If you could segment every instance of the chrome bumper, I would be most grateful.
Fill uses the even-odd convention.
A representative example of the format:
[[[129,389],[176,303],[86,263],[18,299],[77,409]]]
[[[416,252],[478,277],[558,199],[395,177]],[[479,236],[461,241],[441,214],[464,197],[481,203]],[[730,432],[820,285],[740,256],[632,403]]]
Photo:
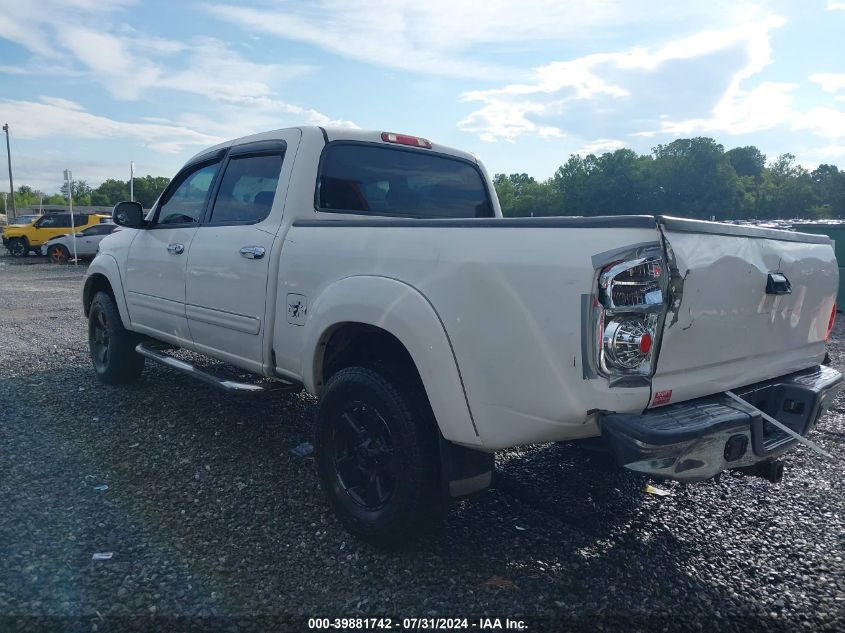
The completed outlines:
[[[796,445],[797,441],[764,419],[761,410],[804,437],[812,430],[820,416],[831,406],[843,384],[843,377],[836,369],[822,365],[813,368],[733,390],[747,405],[736,402],[724,394],[720,394],[647,411],[641,415],[612,413],[603,414],[601,419],[602,433],[609,443],[618,462],[630,469],[657,477],[685,481],[700,481],[708,479],[725,470],[747,467],[773,458]]]

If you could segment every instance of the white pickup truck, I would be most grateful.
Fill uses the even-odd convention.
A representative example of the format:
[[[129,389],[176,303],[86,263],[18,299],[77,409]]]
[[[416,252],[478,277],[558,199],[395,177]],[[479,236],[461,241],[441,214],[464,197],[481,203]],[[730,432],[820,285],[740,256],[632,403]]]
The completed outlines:
[[[104,238],[84,281],[83,300],[94,367],[101,381],[114,384],[137,380],[148,358],[232,392],[259,392],[259,384],[229,381],[171,355],[179,347],[233,364],[286,388],[303,388],[320,398],[315,440],[318,472],[332,508],[349,531],[371,541],[401,541],[439,515],[448,498],[483,490],[492,482],[493,451],[517,445],[603,436],[622,466],[656,477],[699,482],[727,469],[742,468],[776,481],[783,469],[777,456],[804,439],[841,388],[842,375],[822,364],[835,313],[838,267],[827,237],[656,216],[503,218],[489,177],[475,156],[403,134],[301,127],[244,137],[197,154],[176,176],[147,215],[136,202],[116,205],[113,220],[127,229]]]

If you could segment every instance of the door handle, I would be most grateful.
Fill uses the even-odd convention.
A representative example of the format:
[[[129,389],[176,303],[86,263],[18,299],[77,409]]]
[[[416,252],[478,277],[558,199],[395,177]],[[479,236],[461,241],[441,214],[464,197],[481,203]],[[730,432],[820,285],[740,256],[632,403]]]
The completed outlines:
[[[265,248],[261,246],[246,246],[241,248],[239,252],[244,258],[251,259],[261,259],[265,254]]]
[[[172,254],[182,254],[184,251],[184,244],[174,243],[167,246],[167,250]]]

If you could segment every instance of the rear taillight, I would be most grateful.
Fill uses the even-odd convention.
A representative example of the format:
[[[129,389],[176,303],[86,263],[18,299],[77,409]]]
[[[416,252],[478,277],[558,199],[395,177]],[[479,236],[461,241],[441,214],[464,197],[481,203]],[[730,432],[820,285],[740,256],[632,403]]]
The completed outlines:
[[[595,322],[597,331],[596,360],[599,373],[609,378],[612,383],[628,377],[649,377],[654,373],[656,356],[662,320],[665,314],[665,297],[668,280],[665,261],[659,255],[615,262],[599,270],[597,298],[594,304],[596,312]]]
[[[430,141],[424,138],[409,135],[386,132],[382,132],[381,139],[385,142],[424,148],[427,149],[431,149],[432,145]]]
[[[827,341],[831,334],[834,327],[836,318],[837,308],[836,304],[834,303],[829,320],[827,331],[825,338],[825,341]]]

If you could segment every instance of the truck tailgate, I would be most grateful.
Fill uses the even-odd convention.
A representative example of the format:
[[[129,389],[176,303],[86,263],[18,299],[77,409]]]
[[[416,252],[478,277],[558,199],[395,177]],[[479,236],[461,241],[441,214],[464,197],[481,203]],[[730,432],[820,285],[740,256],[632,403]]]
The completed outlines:
[[[664,237],[672,275],[670,287],[671,305],[665,322],[656,370],[652,384],[652,407],[720,392],[790,373],[821,362],[825,353],[824,342],[838,287],[838,268],[831,242],[824,236],[728,225],[664,217],[659,220]],[[789,283],[788,293],[783,278]]]

